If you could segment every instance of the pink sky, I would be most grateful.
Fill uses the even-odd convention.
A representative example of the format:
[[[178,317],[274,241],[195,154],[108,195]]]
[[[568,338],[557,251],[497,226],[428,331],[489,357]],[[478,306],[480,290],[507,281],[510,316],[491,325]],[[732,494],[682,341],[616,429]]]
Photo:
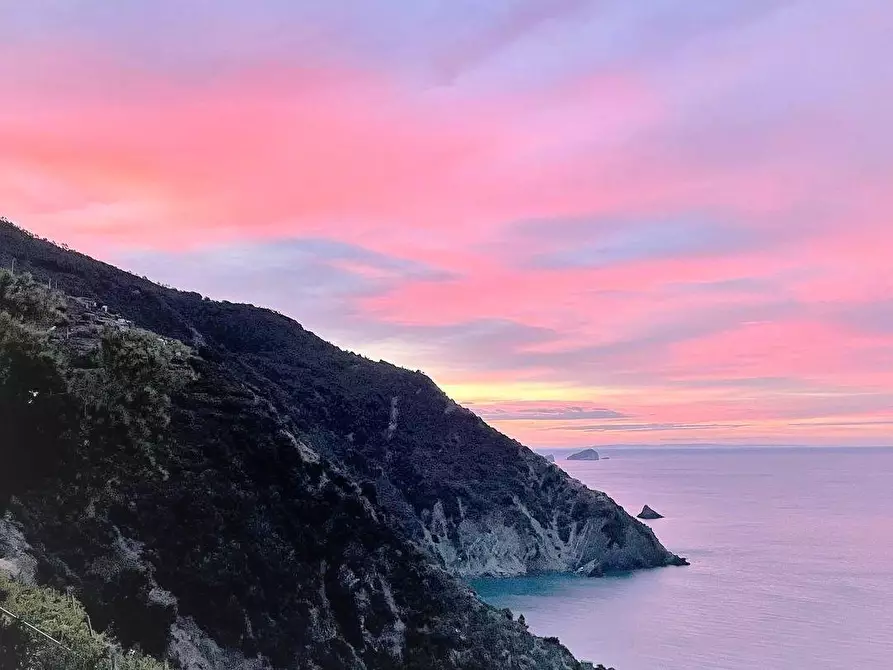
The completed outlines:
[[[535,447],[628,443],[893,444],[893,50],[893,8],[888,1],[674,0],[652,3],[508,0],[492,3],[438,2],[342,4],[301,2],[125,3],[52,1],[0,7],[0,213],[35,232],[157,280],[222,298],[274,307],[343,347],[427,372],[452,395],[513,437]]]

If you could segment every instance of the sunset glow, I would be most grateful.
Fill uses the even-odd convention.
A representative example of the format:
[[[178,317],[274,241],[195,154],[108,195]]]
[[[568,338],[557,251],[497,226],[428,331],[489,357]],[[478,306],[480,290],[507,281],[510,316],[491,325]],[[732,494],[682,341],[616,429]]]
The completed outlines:
[[[880,0],[748,0],[652,3],[509,0],[491,3],[253,3],[85,2],[8,3],[0,11],[0,213],[35,232],[152,279],[210,296],[272,307],[342,347],[426,372],[451,395],[504,432],[533,447],[630,443],[893,444],[893,69],[885,58],[893,28],[893,4]]]

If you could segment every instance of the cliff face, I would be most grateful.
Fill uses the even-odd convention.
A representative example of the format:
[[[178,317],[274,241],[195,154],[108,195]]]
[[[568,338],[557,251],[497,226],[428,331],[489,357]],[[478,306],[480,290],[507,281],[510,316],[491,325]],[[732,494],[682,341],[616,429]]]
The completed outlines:
[[[1,556],[55,586],[74,586],[100,624],[114,624],[121,640],[171,655],[187,668],[578,668],[564,648],[528,635],[523,627],[481,603],[451,576],[509,575],[535,571],[576,571],[597,575],[606,570],[663,566],[678,562],[646,528],[601,493],[594,492],[449,400],[426,376],[341,351],[279,314],[249,306],[221,303],[158,286],[0,223],[0,265],[17,258],[18,267],[72,295],[96,299],[97,307],[71,303],[69,310],[87,321],[108,318],[99,306],[159,336],[191,346],[183,382],[170,392],[169,423],[138,438],[151,455],[152,468],[114,473],[115,486],[101,494],[82,483],[60,490],[65,481],[82,482],[85,468],[100,478],[128,459],[92,460],[91,451],[45,481],[15,492],[0,538],[10,549]],[[74,333],[69,323],[63,346],[85,352],[92,348],[90,327]],[[6,444],[3,450],[26,449],[25,444]]]
[[[371,386],[384,390],[392,408],[384,445],[331,442],[328,450],[389,493],[384,500],[402,521],[404,530],[453,572],[466,577],[514,575],[547,571],[597,573],[660,566],[679,562],[657,540],[651,530],[628,515],[605,494],[590,490],[522,445],[493,430],[472,413],[455,405],[428,378],[385,367]]]

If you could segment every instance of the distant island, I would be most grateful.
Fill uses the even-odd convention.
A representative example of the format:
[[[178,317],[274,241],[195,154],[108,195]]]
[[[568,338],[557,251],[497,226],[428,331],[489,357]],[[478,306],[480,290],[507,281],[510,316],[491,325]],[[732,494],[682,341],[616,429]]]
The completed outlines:
[[[594,449],[590,448],[571,455],[567,457],[567,460],[591,460],[595,461],[600,459],[598,452]]]

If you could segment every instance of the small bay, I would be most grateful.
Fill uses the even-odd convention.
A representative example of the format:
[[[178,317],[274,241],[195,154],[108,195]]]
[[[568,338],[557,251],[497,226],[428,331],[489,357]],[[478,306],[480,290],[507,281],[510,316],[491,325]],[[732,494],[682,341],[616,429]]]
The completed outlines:
[[[713,670],[837,670],[841,668],[882,669],[893,667],[893,448],[683,448],[599,449],[609,460],[567,461],[556,451],[557,464],[592,488],[605,491],[634,515],[647,503],[667,518],[648,522],[668,548],[692,561],[691,567],[669,568],[591,579],[560,575],[477,580],[471,584],[487,602],[523,615],[535,634],[558,637],[579,657],[626,670],[701,668]]]

